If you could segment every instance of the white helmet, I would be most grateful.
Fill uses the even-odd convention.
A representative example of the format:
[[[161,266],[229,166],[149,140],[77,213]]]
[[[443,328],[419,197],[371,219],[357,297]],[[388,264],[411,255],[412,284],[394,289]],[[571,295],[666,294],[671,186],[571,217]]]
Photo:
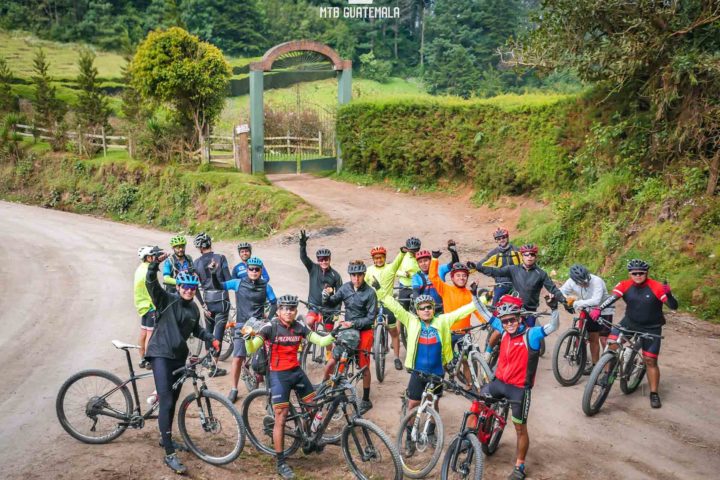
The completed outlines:
[[[141,261],[144,261],[145,257],[149,255],[154,255],[158,252],[159,248],[156,246],[143,246],[138,249],[138,256]]]

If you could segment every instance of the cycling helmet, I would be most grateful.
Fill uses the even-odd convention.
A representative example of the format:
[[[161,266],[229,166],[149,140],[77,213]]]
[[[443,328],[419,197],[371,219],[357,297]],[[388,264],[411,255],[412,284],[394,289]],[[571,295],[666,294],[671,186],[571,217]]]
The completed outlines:
[[[283,295],[277,299],[277,302],[278,306],[293,306],[297,307],[298,305],[298,297],[294,295]]]
[[[185,237],[182,235],[175,235],[177,236],[173,236],[170,240],[170,243],[171,247],[181,246],[185,246],[187,242]]]
[[[586,283],[590,281],[590,274],[586,267],[580,264],[575,264],[570,267],[569,272],[570,277],[574,282],[579,283]]]
[[[373,257],[376,255],[385,255],[387,254],[387,250],[382,246],[377,246],[373,248],[372,248],[370,252],[371,257]]]
[[[418,260],[422,258],[431,258],[432,256],[431,252],[427,250],[419,250],[415,255],[416,260]]]
[[[508,294],[501,296],[496,305],[496,308],[504,304],[509,303],[516,305],[518,308],[522,308],[523,304],[523,302],[521,298],[511,295],[506,295]]]
[[[316,251],[316,257],[331,257],[331,252],[329,249],[325,248],[321,248]]]
[[[467,265],[462,262],[456,262],[452,264],[452,268],[450,270],[450,276],[452,277],[455,273],[456,272],[461,272],[470,273],[470,270]]]
[[[263,265],[263,263],[261,259],[257,257],[251,257],[246,262],[248,266],[257,266],[262,267]]]
[[[240,250],[250,250],[252,253],[252,245],[251,245],[247,242],[239,242],[237,248],[239,253]]]
[[[498,228],[493,234],[494,239],[496,240],[502,237],[507,236],[509,237],[509,232],[506,228],[502,227],[498,227]]]
[[[500,318],[506,316],[514,316],[522,314],[522,308],[514,303],[507,302],[497,307],[496,312],[496,317]]]
[[[416,308],[420,305],[422,304],[429,303],[433,305],[435,305],[435,301],[433,297],[429,295],[423,294],[420,295],[414,299],[414,305]]]
[[[643,271],[647,272],[650,267],[648,263],[640,259],[632,259],[628,262],[627,267],[628,271]]]
[[[175,279],[178,285],[192,285],[199,286],[200,282],[197,276],[188,272],[179,272]]]
[[[418,238],[414,237],[411,237],[407,239],[405,246],[408,250],[412,250],[415,251],[419,250],[421,246],[421,242]]]
[[[204,232],[201,232],[195,237],[194,242],[194,246],[199,249],[202,248],[210,248],[212,244],[212,240],[210,236]]]
[[[336,342],[346,348],[351,350],[355,350],[358,348],[360,341],[360,332],[353,328],[342,330],[336,334]]]
[[[530,244],[526,244],[522,246],[521,246],[519,250],[521,254],[526,253],[532,253],[537,254],[538,252],[538,247],[531,243]]]
[[[140,260],[144,260],[146,256],[151,255],[156,255],[160,253],[161,253],[161,249],[157,246],[143,246],[138,249],[138,256]]]
[[[348,274],[365,274],[367,269],[365,264],[361,262],[351,262],[348,267]]]

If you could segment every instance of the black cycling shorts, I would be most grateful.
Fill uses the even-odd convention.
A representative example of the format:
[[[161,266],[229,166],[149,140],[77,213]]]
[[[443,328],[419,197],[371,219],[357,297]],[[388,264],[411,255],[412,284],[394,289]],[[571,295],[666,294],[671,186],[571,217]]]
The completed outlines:
[[[426,387],[429,382],[421,377],[415,372],[412,372],[410,378],[407,389],[407,395],[410,400],[419,401],[422,399],[422,395]],[[443,390],[443,386],[439,385],[435,392],[438,397],[442,397]]]
[[[300,366],[289,370],[277,371],[270,371],[268,375],[271,395],[271,401],[274,406],[288,406],[291,391],[295,390],[300,399],[305,402],[310,401],[315,395],[315,391],[311,382]]]
[[[659,355],[661,344],[661,338],[659,336],[650,338],[645,337],[639,338],[643,356],[657,359]],[[609,336],[609,340],[615,340],[618,338],[620,331],[614,327]],[[659,328],[646,332],[656,335],[661,335],[663,329]]]
[[[607,337],[610,333],[610,327],[595,321],[588,319],[587,331],[591,333],[598,333],[599,331],[600,336]],[[611,323],[613,319],[613,315],[603,315],[600,317]]]
[[[489,395],[495,398],[506,398],[511,401],[512,421],[518,424],[525,424],[527,421],[531,400],[531,389],[527,388],[523,388],[507,384],[495,378],[491,383],[484,385],[481,390],[481,394]]]
[[[144,314],[141,318],[141,330],[153,331],[156,324],[157,318],[157,310],[151,310]]]

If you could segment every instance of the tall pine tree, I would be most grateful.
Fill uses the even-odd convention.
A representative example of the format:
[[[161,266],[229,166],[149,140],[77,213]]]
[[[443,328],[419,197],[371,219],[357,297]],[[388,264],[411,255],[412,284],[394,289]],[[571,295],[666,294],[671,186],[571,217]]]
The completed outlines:
[[[33,62],[33,68],[34,74],[32,78],[35,91],[32,103],[34,108],[35,118],[35,124],[39,126],[45,126],[49,128],[55,128],[57,124],[62,120],[66,111],[66,106],[57,96],[56,87],[51,84],[52,80],[48,73],[49,67],[49,63],[43,49],[39,48],[36,52]]]
[[[108,100],[106,96],[99,87],[98,76],[98,70],[94,65],[95,57],[94,53],[89,49],[85,49],[80,52],[78,64],[79,68],[79,74],[76,81],[79,88],[78,101],[75,109],[75,113],[78,121],[85,131],[95,131],[108,125],[108,119],[110,112],[108,105]]]

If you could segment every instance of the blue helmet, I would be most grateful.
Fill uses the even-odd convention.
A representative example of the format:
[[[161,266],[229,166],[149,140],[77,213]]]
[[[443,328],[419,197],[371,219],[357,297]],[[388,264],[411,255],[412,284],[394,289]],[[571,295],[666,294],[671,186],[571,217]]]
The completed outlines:
[[[246,262],[248,266],[257,266],[262,267],[263,265],[263,263],[261,259],[257,257],[251,257]]]
[[[197,276],[193,274],[186,272],[180,272],[175,278],[177,285],[192,285],[199,286],[200,282]]]

